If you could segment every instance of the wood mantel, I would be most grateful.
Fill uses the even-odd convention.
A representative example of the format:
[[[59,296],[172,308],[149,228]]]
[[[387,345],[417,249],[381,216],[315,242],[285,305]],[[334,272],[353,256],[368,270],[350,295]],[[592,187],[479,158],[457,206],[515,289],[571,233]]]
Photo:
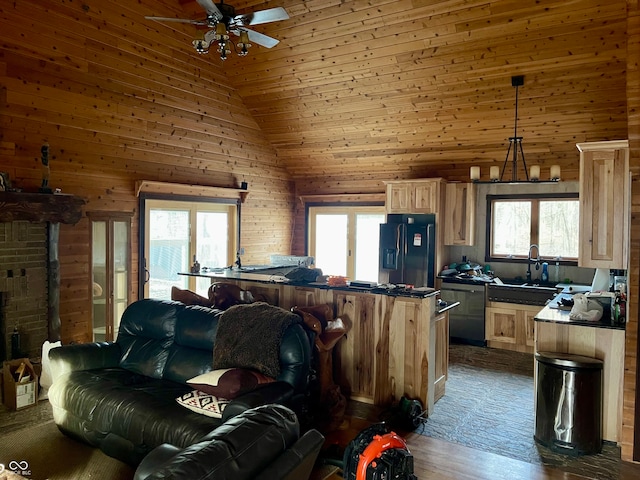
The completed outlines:
[[[38,223],[49,222],[53,223],[76,224],[82,216],[82,206],[86,203],[83,199],[77,196],[65,194],[58,194],[11,192],[0,192],[0,222],[27,221]]]

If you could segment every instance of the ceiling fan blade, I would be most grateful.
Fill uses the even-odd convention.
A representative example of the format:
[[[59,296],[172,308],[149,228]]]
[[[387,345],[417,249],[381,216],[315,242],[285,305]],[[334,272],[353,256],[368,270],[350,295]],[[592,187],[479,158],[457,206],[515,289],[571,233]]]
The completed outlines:
[[[197,25],[208,25],[207,21],[196,20],[184,19],[168,17],[145,16],[145,20],[146,19],[162,22],[168,22],[187,23]]]
[[[217,21],[221,20],[224,17],[218,8],[212,0],[196,0],[199,5],[207,12],[207,15],[216,18]]]
[[[280,42],[276,39],[255,31],[243,28],[240,28],[240,30],[247,31],[249,39],[252,43],[260,45],[267,48],[272,48]]]
[[[245,25],[254,25],[272,22],[289,19],[290,18],[285,9],[281,7],[273,8],[236,16],[235,20],[238,24]]]

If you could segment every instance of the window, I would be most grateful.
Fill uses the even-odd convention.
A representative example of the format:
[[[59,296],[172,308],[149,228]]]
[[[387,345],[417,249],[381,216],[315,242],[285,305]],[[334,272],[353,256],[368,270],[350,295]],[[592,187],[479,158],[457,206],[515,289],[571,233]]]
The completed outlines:
[[[352,280],[373,281],[378,281],[378,275],[379,225],[385,221],[384,207],[362,206],[309,206],[308,211],[308,254],[314,257],[316,266],[322,270],[324,275],[342,275]]]
[[[487,260],[514,259],[527,259],[531,244],[538,245],[540,257],[549,260],[558,260],[568,262],[576,262],[578,254],[579,205],[577,194],[565,194],[553,196],[536,197],[519,195],[487,196],[488,214],[490,229],[488,229]]]
[[[237,242],[237,202],[219,202],[162,200],[157,199],[144,199],[144,267],[146,271],[144,294],[146,298],[170,299],[172,286],[193,291],[206,297],[211,282],[209,278],[178,275],[178,272],[189,272],[196,258],[202,267],[216,268],[230,266],[236,258]]]

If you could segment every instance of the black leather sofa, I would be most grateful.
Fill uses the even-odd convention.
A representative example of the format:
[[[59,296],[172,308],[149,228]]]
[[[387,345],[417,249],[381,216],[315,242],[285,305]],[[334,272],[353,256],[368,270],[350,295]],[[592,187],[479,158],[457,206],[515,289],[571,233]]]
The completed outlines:
[[[212,353],[219,321],[223,311],[200,306],[188,306],[179,302],[145,299],[130,304],[122,317],[117,341],[70,345],[52,349],[49,354],[53,382],[49,392],[55,422],[62,433],[99,448],[107,454],[136,467],[150,451],[165,443],[181,450],[202,441],[213,431],[240,413],[261,405],[274,404],[287,405],[297,412],[307,392],[310,360],[309,336],[300,322],[289,325],[283,333],[279,347],[280,373],[275,382],[264,384],[231,400],[219,419],[192,412],[177,403],[176,398],[194,390],[185,382],[189,379],[212,370]]]

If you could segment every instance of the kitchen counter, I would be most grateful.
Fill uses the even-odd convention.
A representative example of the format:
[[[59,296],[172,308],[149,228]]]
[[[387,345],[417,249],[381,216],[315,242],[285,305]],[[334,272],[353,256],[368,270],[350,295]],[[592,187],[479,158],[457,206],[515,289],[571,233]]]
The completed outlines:
[[[236,280],[237,281],[248,281],[266,284],[281,284],[330,290],[348,291],[379,294],[390,296],[417,298],[423,298],[434,296],[439,292],[433,288],[425,287],[410,288],[396,287],[387,287],[379,286],[375,287],[355,286],[346,285],[342,286],[332,286],[325,283],[317,282],[305,282],[293,281],[282,275],[265,273],[260,271],[254,273],[231,269],[222,269],[213,271],[194,273],[178,273],[179,275],[203,277],[210,278],[214,281]]]
[[[206,272],[182,275],[208,277],[212,280],[232,283],[252,293],[255,299],[287,309],[297,306],[329,305],[337,318],[341,318],[349,331],[335,346],[335,380],[344,394],[352,399],[389,408],[403,396],[420,400],[427,414],[432,413],[436,401],[444,395],[447,377],[449,338],[449,311],[459,305],[452,303],[445,305],[437,301],[438,290],[432,289],[393,290],[343,286],[335,287],[324,284],[297,283],[282,277],[228,270],[221,272]]]
[[[576,320],[570,318],[570,310],[563,310],[553,307],[554,302],[557,302],[560,297],[560,295],[549,302],[533,319],[537,322],[545,322],[566,325],[611,329],[621,330],[625,330],[625,323],[615,323],[609,318],[605,319],[604,317],[598,321]]]

